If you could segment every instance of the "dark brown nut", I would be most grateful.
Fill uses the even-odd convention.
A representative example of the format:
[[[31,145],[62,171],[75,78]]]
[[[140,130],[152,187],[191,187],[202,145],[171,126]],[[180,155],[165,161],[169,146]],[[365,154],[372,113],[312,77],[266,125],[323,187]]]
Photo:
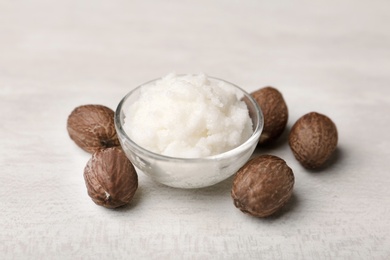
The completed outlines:
[[[287,201],[291,198],[294,184],[294,176],[293,172],[283,159],[272,155],[263,155],[252,159],[245,164],[236,174],[234,178],[231,194],[235,206],[245,213],[258,217],[266,217],[272,215],[284,206]]]
[[[117,147],[110,148],[99,150],[93,154],[91,159],[88,162],[84,170],[84,177],[88,193],[91,198],[96,204],[109,208],[116,208],[128,204],[132,199],[138,187],[138,177],[135,169],[131,162],[130,162],[121,148]]]
[[[301,117],[293,126],[289,135],[289,145],[295,157],[305,168],[314,169],[321,167],[325,164],[337,148],[338,136],[336,125],[334,123],[329,117],[315,112],[311,112]]]
[[[107,107],[100,105],[83,105],[74,109],[68,117],[67,126],[68,133],[71,139],[80,147],[87,152],[92,153],[100,149],[105,148],[112,147],[120,145],[117,136],[114,123],[114,111]]]
[[[281,93],[276,89],[272,87],[264,87],[252,93],[251,94],[255,100],[256,100],[262,111],[264,119],[264,125],[262,133],[259,140],[259,144],[267,144],[272,142],[276,140],[283,132],[286,126],[288,119],[288,109],[284,99]]]

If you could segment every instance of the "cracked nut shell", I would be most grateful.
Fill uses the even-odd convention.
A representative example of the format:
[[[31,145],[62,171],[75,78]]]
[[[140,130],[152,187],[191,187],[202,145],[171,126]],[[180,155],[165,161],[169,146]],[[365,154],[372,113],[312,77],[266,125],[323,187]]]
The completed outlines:
[[[103,148],[118,146],[120,145],[116,132],[114,122],[114,111],[107,107],[100,105],[94,105],[83,105],[75,108],[68,117],[67,126],[68,133],[70,137],[79,147],[88,152],[91,153]]]
[[[268,86],[251,93],[252,97],[256,100],[262,111],[264,119],[264,126],[259,140],[259,144],[267,144],[272,142],[279,138],[283,132],[286,127],[288,119],[288,110],[287,105],[282,95],[276,88]]]
[[[248,161],[236,174],[234,178],[231,193],[235,206],[243,212],[258,217],[266,217],[272,215],[284,206],[287,201],[291,198],[294,184],[294,175],[291,169],[284,160],[276,156],[270,155],[262,155]]]
[[[322,166],[327,162],[337,148],[338,136],[336,125],[334,123],[330,118],[322,114],[315,112],[311,112],[298,119],[291,129],[289,136],[289,145],[295,157],[305,168],[312,169],[320,168]]]
[[[84,169],[84,178],[88,193],[91,198],[96,204],[109,208],[116,208],[128,204],[132,199],[138,187],[138,177],[135,168],[125,155],[122,149],[118,147],[109,148],[100,150],[94,153]]]

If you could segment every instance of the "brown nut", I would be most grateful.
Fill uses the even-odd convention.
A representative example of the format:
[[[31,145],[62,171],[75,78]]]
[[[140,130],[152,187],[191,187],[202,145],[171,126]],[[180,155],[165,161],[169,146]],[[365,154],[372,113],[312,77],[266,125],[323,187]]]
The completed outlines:
[[[335,151],[337,146],[338,139],[338,135],[336,126],[332,120],[326,116],[315,112],[311,112],[301,117],[293,126],[289,135],[289,145],[295,157],[305,168],[312,169],[318,168],[324,165]]]
[[[88,193],[91,198],[96,204],[109,208],[116,208],[128,204],[132,199],[138,187],[138,177],[135,168],[125,155],[122,149],[118,147],[109,148],[100,150],[94,153],[84,169],[84,177]]]
[[[80,147],[87,152],[92,153],[100,149],[105,148],[112,147],[120,145],[117,136],[114,123],[114,111],[107,107],[100,105],[83,105],[74,109],[68,117],[67,124],[67,128],[70,138]]]
[[[271,215],[283,207],[287,201],[291,198],[294,184],[294,175],[291,169],[282,158],[271,155],[262,155],[248,161],[236,174],[234,178],[231,194],[234,201],[234,205],[243,212],[258,217],[266,217]]]
[[[288,119],[288,109],[284,99],[281,93],[276,89],[272,87],[264,87],[252,93],[251,94],[255,100],[256,100],[262,111],[264,119],[264,125],[262,133],[259,140],[259,144],[265,144],[270,143],[280,137],[284,130],[286,126]]]

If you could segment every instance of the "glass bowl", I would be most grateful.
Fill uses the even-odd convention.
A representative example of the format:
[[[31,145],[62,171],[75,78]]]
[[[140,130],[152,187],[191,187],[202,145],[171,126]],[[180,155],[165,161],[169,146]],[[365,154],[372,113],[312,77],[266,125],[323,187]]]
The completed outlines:
[[[149,151],[135,143],[126,133],[123,127],[125,115],[123,111],[138,98],[140,94],[140,90],[154,84],[157,79],[153,80],[141,85],[128,93],[120,102],[117,107],[115,114],[115,125],[119,140],[126,155],[136,168],[156,181],[171,187],[182,188],[200,188],[210,186],[220,182],[228,178],[237,172],[249,159],[257,145],[264,123],[262,112],[256,101],[249,94],[239,87],[226,81],[212,77],[207,78],[216,83],[220,81],[224,82],[224,86],[234,89],[238,99],[244,101],[247,106],[253,125],[253,133],[244,143],[237,147],[226,152],[211,156],[198,158],[181,158],[166,156]]]

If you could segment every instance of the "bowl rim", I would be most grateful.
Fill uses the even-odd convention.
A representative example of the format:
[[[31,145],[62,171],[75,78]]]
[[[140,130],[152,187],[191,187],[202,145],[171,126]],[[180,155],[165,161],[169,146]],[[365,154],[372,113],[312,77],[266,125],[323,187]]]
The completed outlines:
[[[235,88],[241,92],[250,102],[255,108],[255,114],[257,115],[258,119],[251,136],[242,144],[232,149],[222,153],[205,157],[192,157],[188,158],[184,157],[175,157],[159,154],[146,149],[136,143],[129,137],[124,129],[120,119],[121,114],[124,104],[131,95],[138,90],[145,86],[162,79],[162,77],[151,80],[139,85],[132,90],[127,93],[121,100],[117,106],[114,116],[114,121],[116,130],[121,144],[122,144],[122,137],[131,144],[131,146],[137,150],[137,152],[147,156],[158,160],[167,161],[190,162],[200,162],[222,160],[222,159],[234,157],[236,155],[252,146],[257,144],[263,129],[264,125],[264,119],[262,111],[260,107],[253,97],[246,91],[237,85],[225,80],[215,77],[207,75],[206,77],[214,80],[223,82]],[[178,77],[188,75],[198,75],[196,74],[177,74]]]

